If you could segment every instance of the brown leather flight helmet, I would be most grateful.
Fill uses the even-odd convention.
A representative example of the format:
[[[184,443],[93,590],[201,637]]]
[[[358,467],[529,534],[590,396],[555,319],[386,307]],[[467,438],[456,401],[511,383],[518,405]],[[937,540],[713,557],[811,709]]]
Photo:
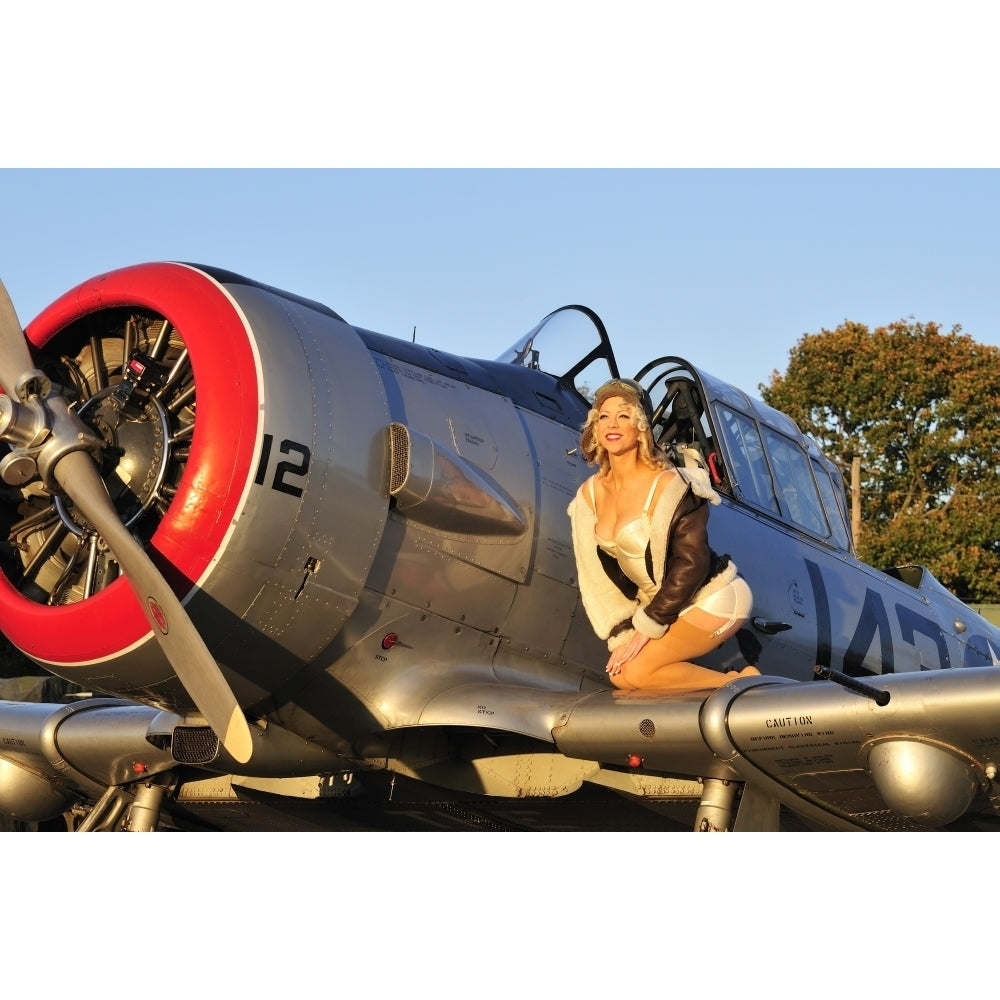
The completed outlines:
[[[648,426],[651,432],[653,425],[653,408],[649,394],[638,381],[626,378],[616,378],[605,383],[595,393],[593,407],[598,409],[606,399],[615,396],[619,396],[631,402],[640,406],[646,418]]]

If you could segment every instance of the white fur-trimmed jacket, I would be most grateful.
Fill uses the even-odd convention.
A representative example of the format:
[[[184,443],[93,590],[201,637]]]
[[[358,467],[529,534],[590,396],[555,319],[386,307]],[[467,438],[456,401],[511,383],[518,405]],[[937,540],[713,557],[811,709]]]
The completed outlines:
[[[580,487],[568,508],[582,602],[595,632],[612,649],[627,642],[633,629],[652,639],[663,637],[684,608],[731,581],[738,574],[735,564],[725,556],[721,559],[709,549],[707,537],[708,503],[721,503],[704,470],[678,468],[658,499],[650,515],[651,528],[649,551],[652,555],[653,577],[659,590],[645,607],[639,598],[638,589],[619,568],[617,562],[599,549],[595,538],[596,514],[585,494],[589,480]]]

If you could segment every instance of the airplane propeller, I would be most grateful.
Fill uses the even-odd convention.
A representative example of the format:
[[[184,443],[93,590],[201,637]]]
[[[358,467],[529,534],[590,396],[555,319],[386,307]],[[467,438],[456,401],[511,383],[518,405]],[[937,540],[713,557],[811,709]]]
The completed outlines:
[[[49,488],[64,493],[105,541],[129,583],[167,659],[185,689],[230,756],[244,764],[252,754],[251,732],[242,711],[219,667],[176,595],[136,538],[121,521],[91,455],[104,443],[89,429],[58,392],[51,393],[51,380],[34,366],[24,334],[6,288],[0,280],[0,383],[9,395],[0,397],[0,440],[10,443],[13,450],[0,464],[4,480],[13,485],[22,485],[37,474]]]

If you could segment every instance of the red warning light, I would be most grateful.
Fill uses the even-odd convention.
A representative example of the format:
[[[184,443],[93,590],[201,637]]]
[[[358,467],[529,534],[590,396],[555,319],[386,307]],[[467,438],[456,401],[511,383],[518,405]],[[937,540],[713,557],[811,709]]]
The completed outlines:
[[[135,774],[143,774],[147,772],[148,768],[146,764],[142,762],[134,762],[132,765],[132,769]]]
[[[631,768],[638,768],[642,766],[645,760],[640,756],[636,754],[629,754],[627,757],[627,766]]]

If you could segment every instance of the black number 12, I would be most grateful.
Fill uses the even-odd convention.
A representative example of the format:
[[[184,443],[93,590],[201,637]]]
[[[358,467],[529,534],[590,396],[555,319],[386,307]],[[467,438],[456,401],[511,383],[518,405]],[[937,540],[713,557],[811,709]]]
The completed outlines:
[[[307,476],[311,454],[309,448],[302,444],[285,438],[280,444],[280,453],[285,454],[295,454],[301,457],[298,461],[281,461],[277,463],[271,485],[272,489],[297,497],[302,496],[303,488],[287,481],[288,476]],[[264,485],[273,441],[272,435],[265,434],[263,440],[261,454],[256,475],[254,481],[255,485]]]

